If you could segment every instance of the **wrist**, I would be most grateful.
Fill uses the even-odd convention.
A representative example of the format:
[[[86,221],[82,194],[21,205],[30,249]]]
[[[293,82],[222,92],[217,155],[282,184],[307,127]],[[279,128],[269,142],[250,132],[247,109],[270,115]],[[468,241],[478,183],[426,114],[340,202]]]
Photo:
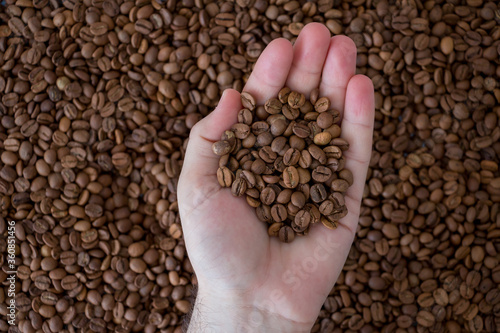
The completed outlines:
[[[222,293],[218,292],[214,293],[200,287],[194,306],[191,319],[188,328],[188,333],[199,332],[234,332],[238,333],[243,332],[309,332],[313,323],[298,322],[292,318],[286,318],[278,314],[267,311],[267,309],[260,307],[257,302],[250,297],[234,293]]]

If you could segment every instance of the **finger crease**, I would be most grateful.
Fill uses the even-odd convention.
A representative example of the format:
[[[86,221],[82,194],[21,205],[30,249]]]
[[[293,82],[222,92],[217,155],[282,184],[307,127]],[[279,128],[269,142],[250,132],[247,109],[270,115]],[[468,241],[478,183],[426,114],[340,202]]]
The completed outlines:
[[[349,117],[344,117],[343,121],[349,122],[350,125],[358,126],[370,131],[371,133],[372,129],[372,125],[367,124],[365,123],[359,122],[355,122],[349,119]],[[349,114],[348,112],[347,114]]]
[[[274,88],[280,88],[280,90],[283,86],[283,83],[275,84],[272,82],[276,81],[271,78],[262,79],[261,77],[261,73],[260,75],[257,71],[255,76],[256,78],[256,83],[261,82],[266,82],[264,85],[260,84],[256,84],[257,87],[259,87],[255,90],[263,90],[267,92],[268,88],[265,87]]]
[[[201,139],[206,141],[212,144],[218,141],[216,140],[211,140],[207,138],[202,135],[199,135],[199,136]]]
[[[345,152],[344,155],[346,158],[346,160],[351,160],[358,163],[362,165],[368,164],[369,162],[369,160],[363,159],[356,156],[351,153],[347,152]]]
[[[341,222],[342,221],[338,221],[338,227],[340,227],[346,229],[351,235],[351,237],[354,237],[356,233],[354,229],[350,226]]]
[[[349,191],[345,193],[344,197],[347,198],[348,198],[355,202],[359,202],[359,200],[353,197],[353,196],[349,193],[353,191]],[[356,205],[360,205],[358,204],[360,203],[356,204]]]
[[[328,83],[328,81],[325,81],[325,76],[323,76],[323,80],[322,80],[321,84],[326,86],[330,89],[341,90],[345,92],[346,90],[346,84],[342,85],[336,85]]]
[[[321,74],[321,70],[311,70],[307,68],[307,69],[300,66],[294,63],[293,62],[291,67],[295,69],[300,72],[302,72],[309,75],[319,76]]]

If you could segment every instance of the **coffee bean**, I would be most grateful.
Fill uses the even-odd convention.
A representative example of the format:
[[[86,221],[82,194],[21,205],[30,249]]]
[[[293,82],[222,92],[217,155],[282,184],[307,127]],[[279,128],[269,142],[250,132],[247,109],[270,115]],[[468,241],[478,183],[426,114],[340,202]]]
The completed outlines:
[[[226,167],[222,167],[217,170],[217,176],[219,184],[223,187],[231,187],[234,177],[233,173]]]
[[[426,311],[419,311],[417,315],[416,320],[418,324],[424,327],[430,327],[434,324],[435,320],[434,316],[430,312]]]
[[[287,226],[284,226],[280,229],[279,234],[279,240],[285,243],[289,243],[293,241],[295,237],[295,234],[291,227]]]
[[[295,123],[293,126],[293,133],[299,137],[300,138],[308,138],[311,133],[309,128],[307,125],[300,123]]]
[[[266,102],[264,106],[267,113],[271,114],[271,115],[280,113],[282,108],[282,104],[279,100],[275,98],[271,98]]]
[[[260,199],[262,203],[266,205],[270,205],[274,202],[276,198],[276,194],[274,190],[272,188],[268,187],[267,187],[263,189],[260,194]]]
[[[333,191],[340,192],[344,192],[348,189],[349,185],[349,184],[346,180],[342,179],[337,179],[333,181],[331,187]]]
[[[233,124],[232,129],[238,139],[245,139],[250,133],[250,127],[247,125],[242,123],[238,123],[234,125]]]
[[[310,192],[311,198],[315,203],[319,203],[325,200],[327,196],[327,193],[325,187],[321,184],[316,184],[312,186]]]
[[[316,121],[318,125],[321,129],[326,129],[330,127],[334,124],[334,118],[331,114],[327,112],[323,112],[317,117]]]
[[[249,110],[252,111],[254,110],[256,106],[256,102],[255,99],[250,93],[246,92],[242,92],[241,95],[241,101],[242,105],[244,108]]]
[[[321,113],[326,111],[330,109],[330,100],[326,97],[321,97],[315,102],[314,107],[316,111]]]
[[[220,156],[228,154],[232,149],[233,148],[229,142],[225,140],[221,141],[218,141],[213,144],[212,147],[213,152],[217,155]]]
[[[268,235],[272,237],[279,237],[279,233],[281,228],[283,227],[283,223],[276,222],[272,224],[271,224],[268,229]]]
[[[61,280],[61,287],[65,290],[66,290],[70,291],[76,289],[79,283],[76,277],[72,275],[68,275]]]
[[[298,108],[302,107],[305,103],[305,95],[294,91],[292,91],[288,96],[288,103],[291,108]]]
[[[321,146],[329,144],[332,138],[330,133],[328,132],[322,132],[320,133],[319,133],[314,136],[314,140],[313,140],[315,144]]]
[[[324,226],[329,229],[333,230],[337,228],[338,227],[338,223],[335,221],[331,221],[324,217],[321,217],[321,221]]]
[[[288,149],[283,157],[283,163],[287,166],[292,166],[296,165],[299,161],[301,155],[298,149],[291,148],[289,149]]]
[[[248,125],[251,125],[253,120],[253,116],[251,111],[249,109],[245,108],[246,109],[241,109],[238,114],[238,122],[241,123]]]
[[[310,213],[305,210],[300,210],[295,217],[294,221],[297,226],[304,229],[308,227],[310,223],[311,219]]]
[[[299,182],[299,174],[296,168],[292,166],[288,166],[290,167],[285,168],[283,172],[283,181],[286,188],[295,188],[298,186]]]
[[[232,194],[235,196],[242,196],[245,192],[247,189],[247,184],[245,180],[241,178],[237,178],[233,183],[231,189]]]
[[[234,14],[228,13],[219,13],[215,18],[215,22],[216,24],[221,26],[230,27],[234,26],[235,20]]]

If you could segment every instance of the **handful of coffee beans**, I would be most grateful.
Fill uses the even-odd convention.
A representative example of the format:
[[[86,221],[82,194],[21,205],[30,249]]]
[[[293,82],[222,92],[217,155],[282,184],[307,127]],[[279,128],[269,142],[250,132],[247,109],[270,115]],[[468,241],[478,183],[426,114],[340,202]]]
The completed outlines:
[[[326,97],[319,97],[319,89],[314,89],[310,94],[310,100],[306,100],[305,95],[291,90],[286,87],[280,90],[277,98],[271,98],[263,105],[257,106],[254,97],[246,91],[241,94],[242,108],[238,114],[238,122],[222,134],[221,139],[213,144],[213,152],[220,157],[217,175],[219,184],[223,187],[230,187],[234,196],[245,196],[249,205],[255,208],[258,219],[268,224],[268,235],[277,237],[284,242],[292,242],[296,235],[307,235],[310,225],[320,222],[331,230],[337,228],[339,220],[348,214],[343,195],[353,182],[353,174],[345,168],[344,152],[349,148],[349,143],[341,137],[340,116],[339,111],[331,108],[330,100]]]

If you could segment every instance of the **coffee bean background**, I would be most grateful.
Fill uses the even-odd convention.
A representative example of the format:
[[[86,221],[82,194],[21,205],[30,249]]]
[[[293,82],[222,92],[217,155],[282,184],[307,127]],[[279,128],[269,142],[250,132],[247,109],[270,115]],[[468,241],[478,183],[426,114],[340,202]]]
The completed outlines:
[[[189,301],[196,279],[186,254],[177,207],[176,188],[189,129],[214,108],[224,88],[241,90],[258,56],[272,39],[282,37],[293,41],[307,22],[323,22],[333,34],[347,34],[358,47],[357,70],[373,79],[376,102],[374,145],[357,236],[341,276],[321,310],[313,332],[460,332],[496,332],[500,326],[500,174],[498,168],[500,149],[500,60],[500,9],[497,1],[471,0],[320,0],[316,1],[248,0],[225,1],[19,0],[4,0],[0,6],[0,235],[6,236],[6,220],[16,219],[18,283],[16,300],[18,328],[7,325],[5,257],[1,256],[0,331],[21,332],[131,332],[180,332],[182,317],[189,309]],[[6,241],[1,237],[0,253],[6,254]]]

